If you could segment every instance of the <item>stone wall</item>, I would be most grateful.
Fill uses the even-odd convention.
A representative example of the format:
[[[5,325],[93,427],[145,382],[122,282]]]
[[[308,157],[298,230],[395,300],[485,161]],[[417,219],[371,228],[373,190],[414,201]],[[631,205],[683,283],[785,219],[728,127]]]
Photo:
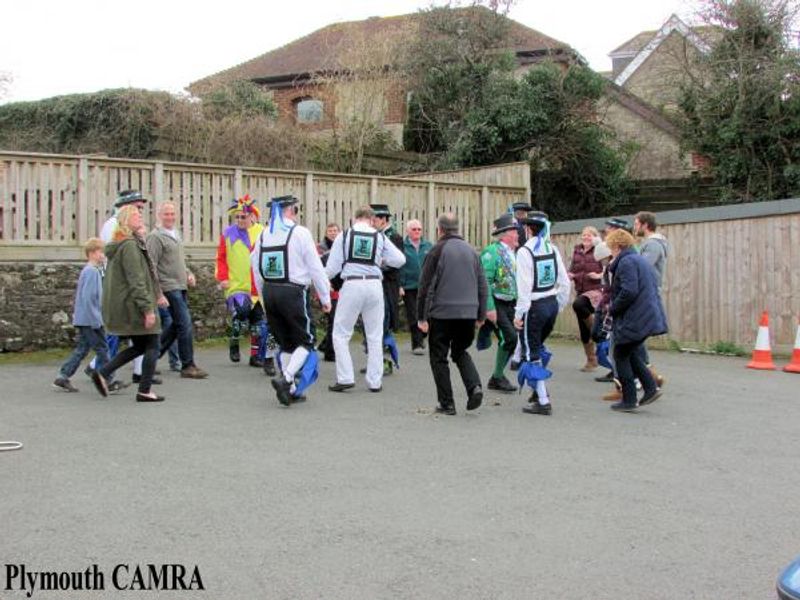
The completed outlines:
[[[75,290],[82,263],[72,262],[18,262],[14,263],[0,263],[0,352],[72,346],[74,337],[74,329],[71,325]],[[189,291],[189,303],[193,316],[196,340],[225,334],[226,318],[222,293],[216,286],[213,262],[190,262],[190,267],[197,276],[198,286]]]

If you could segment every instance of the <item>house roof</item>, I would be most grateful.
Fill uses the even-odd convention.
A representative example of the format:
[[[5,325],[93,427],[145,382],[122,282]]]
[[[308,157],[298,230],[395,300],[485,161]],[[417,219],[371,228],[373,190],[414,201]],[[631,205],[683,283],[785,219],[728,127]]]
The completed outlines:
[[[373,17],[366,20],[334,23],[243,63],[192,83],[187,88],[194,93],[201,93],[210,86],[219,83],[243,79],[267,82],[291,81],[299,76],[337,68],[336,51],[346,45],[347,39],[371,39],[395,35],[402,35],[418,25],[420,13],[387,17]],[[508,49],[518,53],[537,53],[557,51],[571,51],[569,45],[509,18],[510,29],[509,34],[511,42]]]
[[[609,57],[623,57],[635,55],[637,53],[644,47],[644,45],[654,37],[658,31],[656,30],[642,31],[609,53]]]

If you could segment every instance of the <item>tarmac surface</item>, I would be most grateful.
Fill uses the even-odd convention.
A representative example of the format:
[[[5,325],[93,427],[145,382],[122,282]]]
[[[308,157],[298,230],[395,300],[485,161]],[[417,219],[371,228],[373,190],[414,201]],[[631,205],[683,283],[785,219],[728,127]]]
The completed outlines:
[[[581,353],[577,344],[555,343],[552,417],[523,415],[524,396],[490,393],[475,413],[464,412],[465,395],[453,371],[459,415],[452,417],[433,415],[434,386],[426,358],[403,352],[402,371],[386,378],[382,394],[368,393],[363,381],[344,395],[327,391],[335,376],[328,362],[305,404],[281,407],[261,370],[228,363],[225,348],[199,351],[198,364],[212,373],[206,381],[184,380],[164,370],[164,404],[136,404],[132,387],[103,401],[80,371],[73,379],[81,393],[69,394],[51,389],[57,365],[7,365],[0,367],[0,439],[24,442],[23,450],[0,453],[0,599],[25,598],[25,592],[6,590],[9,565],[25,565],[29,571],[81,571],[96,563],[105,574],[105,591],[71,593],[35,590],[32,598],[386,599],[775,599],[774,584],[780,570],[800,553],[800,375],[746,370],[744,359],[652,352],[655,363],[667,378],[664,398],[635,414],[616,414],[598,397],[610,387],[577,370]],[[122,592],[111,589],[110,572],[118,564],[180,564],[200,572],[206,592]],[[483,377],[490,375],[493,351],[475,353]],[[353,346],[357,369],[365,361]]]

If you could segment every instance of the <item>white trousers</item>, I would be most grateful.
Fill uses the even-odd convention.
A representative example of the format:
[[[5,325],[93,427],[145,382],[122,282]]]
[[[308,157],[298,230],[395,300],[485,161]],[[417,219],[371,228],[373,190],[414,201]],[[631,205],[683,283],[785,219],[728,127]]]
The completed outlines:
[[[336,311],[333,329],[333,344],[336,357],[337,383],[350,384],[355,382],[353,366],[349,345],[358,316],[361,315],[366,334],[368,355],[366,377],[368,387],[375,389],[382,385],[383,369],[383,340],[384,298],[381,280],[356,280],[345,281],[341,289]]]

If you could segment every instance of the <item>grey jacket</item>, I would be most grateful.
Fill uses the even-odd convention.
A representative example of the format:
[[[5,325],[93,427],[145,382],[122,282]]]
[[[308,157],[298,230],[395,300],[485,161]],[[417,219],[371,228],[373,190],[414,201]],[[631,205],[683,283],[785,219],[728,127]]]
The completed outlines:
[[[187,289],[187,275],[189,271],[186,265],[182,242],[173,238],[165,229],[157,228],[147,235],[146,242],[148,252],[156,269],[160,287],[162,292],[167,292]]]
[[[669,252],[669,245],[665,237],[659,233],[655,233],[644,240],[640,246],[640,253],[655,270],[657,275],[657,281],[659,289],[662,287],[664,273]]]
[[[102,277],[100,269],[96,265],[88,264],[81,271],[76,292],[74,307],[73,325],[95,328],[103,327],[103,323],[101,307],[102,297]]]
[[[462,237],[455,235],[448,235],[440,240],[431,250],[425,259],[419,281],[417,311],[420,322],[430,319],[465,319],[484,320],[486,316],[488,291],[487,283],[477,252]]]

